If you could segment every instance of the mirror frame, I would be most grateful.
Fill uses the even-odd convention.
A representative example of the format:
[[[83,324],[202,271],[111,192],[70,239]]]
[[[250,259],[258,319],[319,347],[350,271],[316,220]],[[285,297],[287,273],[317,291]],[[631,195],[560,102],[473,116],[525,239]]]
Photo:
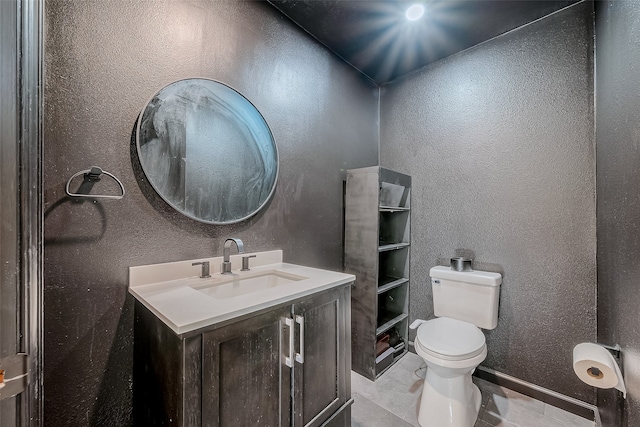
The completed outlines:
[[[226,225],[238,223],[246,220],[254,216],[264,208],[272,199],[277,186],[280,166],[279,152],[276,141],[269,125],[262,114],[252,102],[240,92],[231,86],[220,81],[214,79],[203,77],[192,77],[177,80],[165,85],[153,94],[147,101],[138,116],[135,127],[135,141],[138,160],[146,179],[153,189],[168,205],[181,214],[189,218],[202,223],[213,225]],[[188,80],[204,80],[224,86],[234,92],[245,100],[257,113],[264,123],[271,141],[273,145],[276,163],[274,180],[270,190],[264,201],[254,210],[241,218],[237,218],[227,221],[211,221],[197,217],[186,212],[178,207],[160,192],[156,186],[151,180],[143,162],[140,143],[140,133],[142,122],[142,118],[146,110],[153,99],[166,88],[179,82],[187,81]]]

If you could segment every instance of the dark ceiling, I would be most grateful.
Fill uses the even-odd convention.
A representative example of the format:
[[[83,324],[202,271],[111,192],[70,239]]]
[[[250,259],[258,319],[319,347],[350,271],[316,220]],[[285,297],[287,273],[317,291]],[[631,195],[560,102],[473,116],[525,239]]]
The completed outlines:
[[[579,1],[517,0],[443,0],[419,1],[390,0],[267,0],[276,8],[339,56],[379,84],[384,84],[412,71],[480,43],[568,6]],[[405,11],[411,5],[419,2],[425,6],[424,17],[412,22],[405,19]]]

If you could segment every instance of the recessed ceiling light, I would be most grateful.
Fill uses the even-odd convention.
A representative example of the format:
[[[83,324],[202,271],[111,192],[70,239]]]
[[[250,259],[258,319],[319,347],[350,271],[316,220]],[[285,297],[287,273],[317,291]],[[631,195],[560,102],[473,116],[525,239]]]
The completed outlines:
[[[414,21],[422,17],[424,13],[424,6],[421,4],[412,4],[407,10],[405,15],[408,20],[413,21]]]

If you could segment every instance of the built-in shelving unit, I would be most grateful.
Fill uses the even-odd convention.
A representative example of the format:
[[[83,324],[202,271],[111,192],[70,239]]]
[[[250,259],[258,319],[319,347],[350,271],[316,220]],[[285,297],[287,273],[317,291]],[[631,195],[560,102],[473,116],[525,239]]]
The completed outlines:
[[[410,197],[411,177],[378,166],[347,171],[345,202],[345,271],[357,276],[352,295],[352,369],[364,376],[373,380],[406,353],[408,345],[408,319],[410,232]]]

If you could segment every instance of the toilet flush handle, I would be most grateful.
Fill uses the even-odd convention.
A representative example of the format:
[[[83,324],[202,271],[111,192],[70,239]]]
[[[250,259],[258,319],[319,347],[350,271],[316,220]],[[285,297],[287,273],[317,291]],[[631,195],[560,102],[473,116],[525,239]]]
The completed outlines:
[[[417,329],[420,325],[427,322],[426,320],[418,319],[415,320],[415,321],[410,324],[409,328],[413,330],[413,329]]]

